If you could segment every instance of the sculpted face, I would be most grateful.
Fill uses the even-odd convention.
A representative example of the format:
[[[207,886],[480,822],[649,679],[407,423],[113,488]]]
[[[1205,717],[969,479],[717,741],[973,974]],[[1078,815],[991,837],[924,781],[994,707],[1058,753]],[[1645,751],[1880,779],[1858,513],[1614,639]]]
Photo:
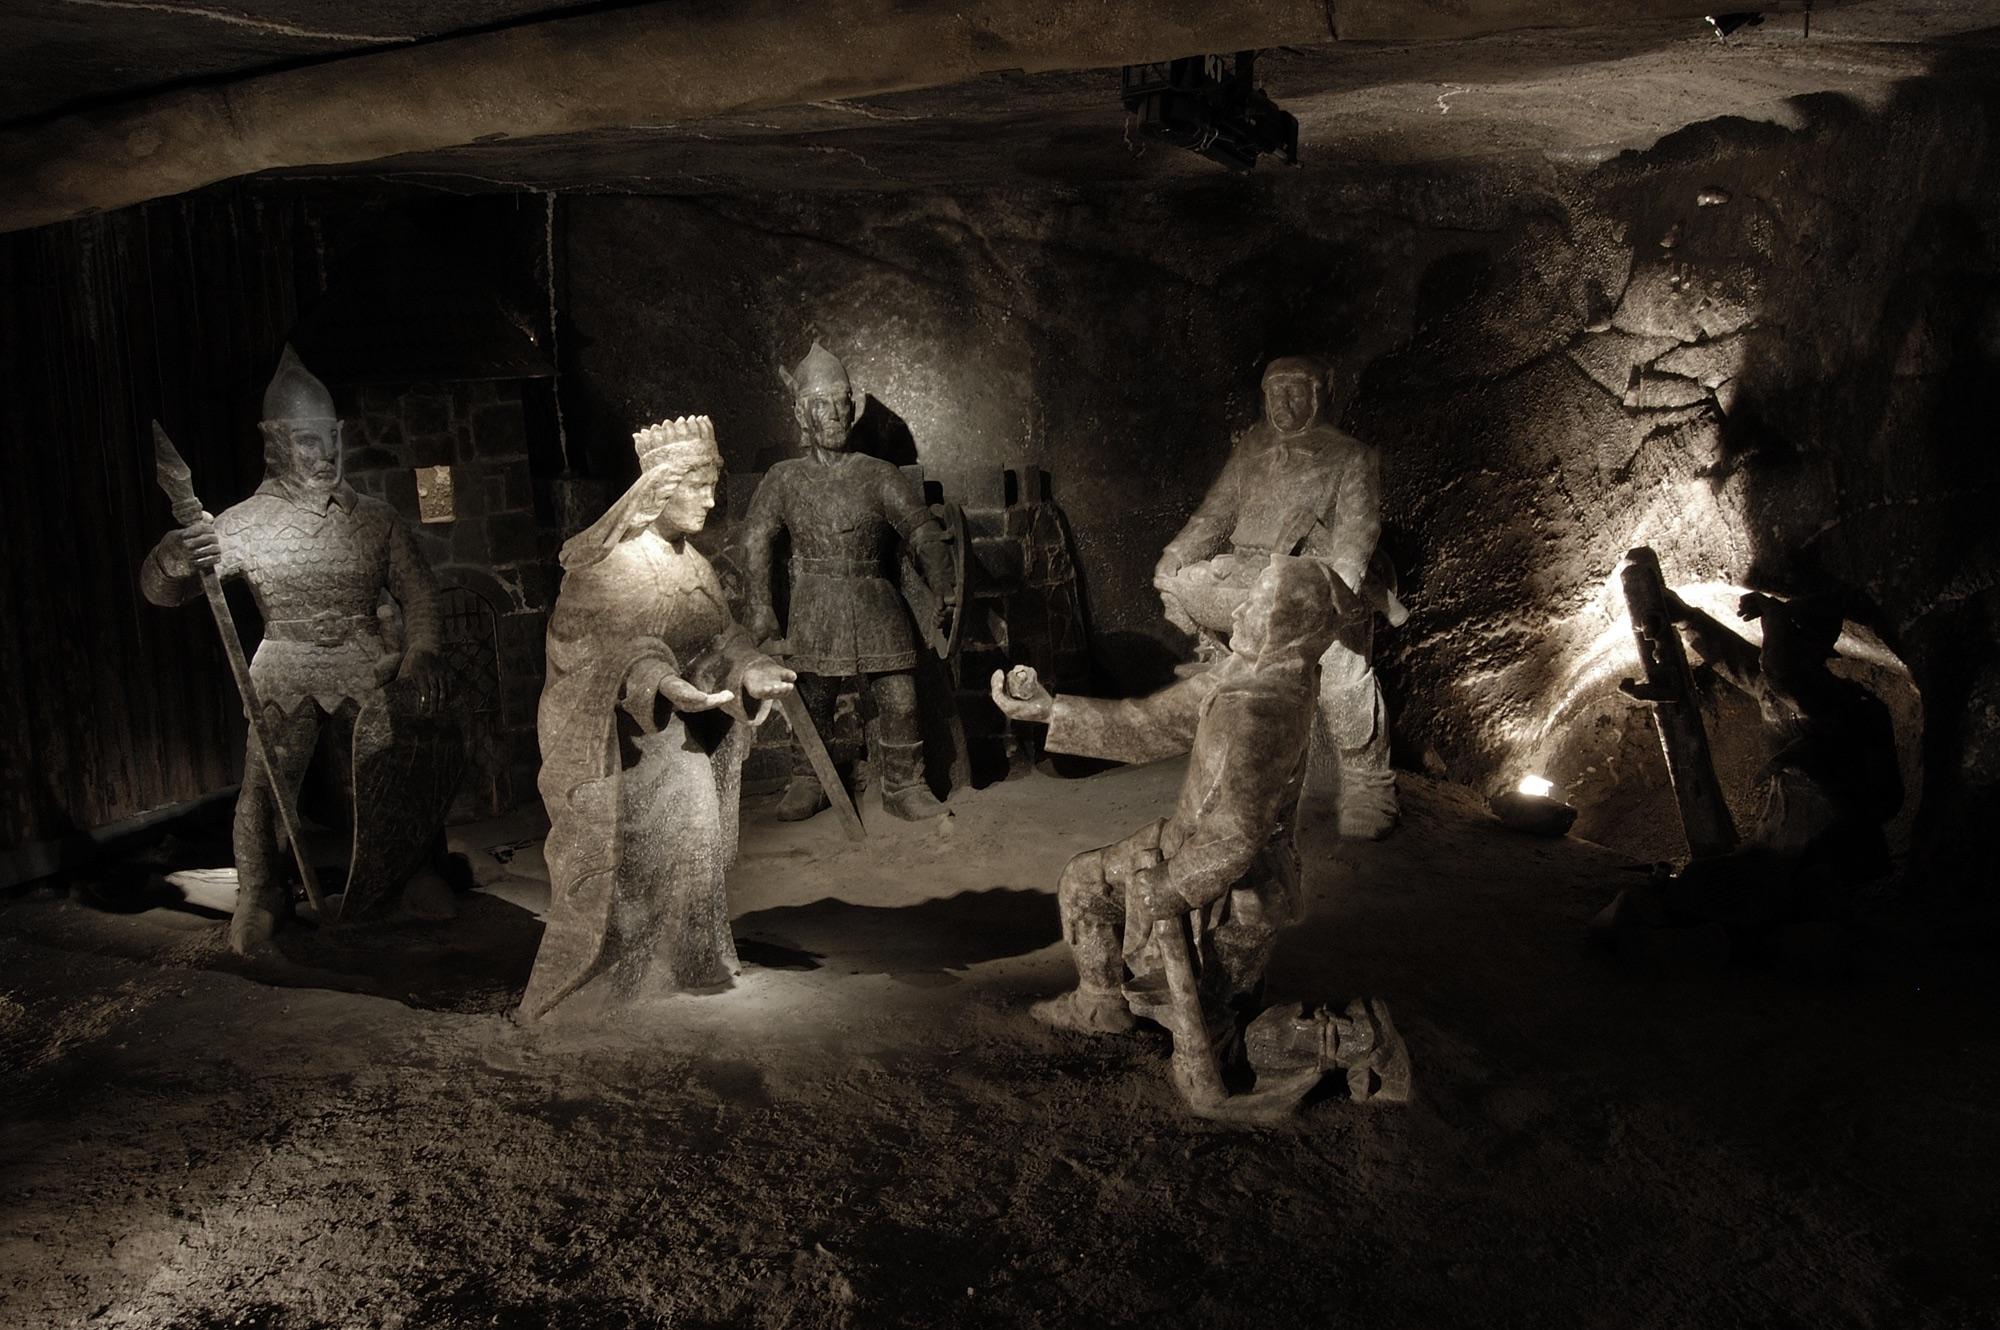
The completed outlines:
[[[341,429],[338,420],[266,421],[263,426],[267,440],[267,461],[283,460],[283,481],[302,497],[323,498],[331,493],[340,480],[342,471]]]
[[[802,394],[795,399],[795,412],[805,444],[830,451],[840,451],[846,448],[855,416],[855,408],[851,393],[843,388],[824,391],[813,391]]]
[[[1283,436],[1297,434],[1309,427],[1318,417],[1320,405],[1320,385],[1309,377],[1302,375],[1289,375],[1270,380],[1263,388],[1265,417],[1274,429]]]
[[[684,471],[661,470],[652,481],[650,489],[633,513],[635,523],[651,524],[657,522],[665,532],[676,535],[695,532],[701,529],[714,505],[714,492],[720,476],[720,467],[713,463],[706,463]]]

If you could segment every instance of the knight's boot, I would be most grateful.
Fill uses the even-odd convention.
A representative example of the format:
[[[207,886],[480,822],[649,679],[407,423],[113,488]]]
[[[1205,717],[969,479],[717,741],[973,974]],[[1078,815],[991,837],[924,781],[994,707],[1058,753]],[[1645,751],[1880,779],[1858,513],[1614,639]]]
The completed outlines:
[[[782,821],[800,821],[808,819],[830,806],[830,800],[819,779],[813,774],[795,774],[775,810],[775,816]]]
[[[228,931],[228,946],[236,955],[249,956],[272,952],[275,932],[293,913],[288,873],[289,857],[281,856],[271,824],[275,819],[264,787],[248,783],[239,795],[233,831],[233,843],[238,875],[238,890]]]
[[[409,918],[426,921],[446,920],[456,917],[458,911],[451,884],[436,868],[427,865],[418,869],[403,886],[400,902],[401,912]]]
[[[1391,832],[1399,821],[1400,812],[1393,772],[1387,768],[1368,765],[1351,766],[1343,763],[1337,797],[1338,829],[1341,836],[1350,839],[1380,840]]]
[[[1352,839],[1380,840],[1394,828],[1400,814],[1391,760],[1389,722],[1379,683],[1368,662],[1372,640],[1372,619],[1365,616],[1344,621],[1336,638],[1321,659],[1319,702],[1314,718],[1307,784],[1333,794],[1340,836]]]
[[[1086,1033],[1123,1033],[1135,1028],[1135,1021],[1121,992],[1116,989],[1095,989],[1081,987],[1031,1005],[1029,1014],[1038,1022],[1057,1028]]]
[[[883,766],[882,797],[884,811],[904,821],[918,821],[939,817],[947,812],[945,805],[935,798],[924,779],[922,743],[891,743],[884,741],[880,746]]]
[[[249,956],[272,951],[277,928],[292,914],[289,892],[281,876],[267,870],[260,872],[253,868],[249,873],[239,871],[239,888],[228,931],[228,944],[231,951],[240,956]]]

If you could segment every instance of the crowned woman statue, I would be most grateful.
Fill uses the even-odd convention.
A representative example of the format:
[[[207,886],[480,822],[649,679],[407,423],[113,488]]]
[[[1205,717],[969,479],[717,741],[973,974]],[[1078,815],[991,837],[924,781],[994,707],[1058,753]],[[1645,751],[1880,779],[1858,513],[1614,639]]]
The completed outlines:
[[[772,699],[792,690],[795,674],[762,654],[731,616],[713,567],[685,537],[704,526],[722,468],[710,419],[698,416],[663,421],[633,435],[642,474],[600,520],[565,543],[559,556],[565,575],[547,634],[547,674],[537,716],[542,763],[538,784],[552,825],[545,849],[553,889],[547,925],[519,1013],[536,1020],[587,984],[621,1004],[648,990],[672,991],[726,985],[737,968],[724,879],[737,854],[740,765]]]

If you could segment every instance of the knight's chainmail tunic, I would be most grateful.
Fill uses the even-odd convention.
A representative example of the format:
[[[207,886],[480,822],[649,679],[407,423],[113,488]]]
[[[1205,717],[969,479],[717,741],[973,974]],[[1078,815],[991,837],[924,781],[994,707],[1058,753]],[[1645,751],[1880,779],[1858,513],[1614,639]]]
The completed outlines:
[[[401,516],[386,502],[360,495],[343,482],[321,501],[301,500],[279,480],[266,480],[252,496],[222,512],[214,521],[222,546],[219,576],[246,580],[264,620],[264,633],[250,666],[260,702],[288,713],[309,698],[331,714],[348,698],[363,706],[379,700],[381,682],[401,658],[384,641],[378,606],[385,589],[402,609],[406,652],[436,652],[440,640],[436,580]],[[203,594],[196,574],[176,575],[164,566],[162,541],[141,566],[141,587],[148,599],[163,605],[182,604]]]

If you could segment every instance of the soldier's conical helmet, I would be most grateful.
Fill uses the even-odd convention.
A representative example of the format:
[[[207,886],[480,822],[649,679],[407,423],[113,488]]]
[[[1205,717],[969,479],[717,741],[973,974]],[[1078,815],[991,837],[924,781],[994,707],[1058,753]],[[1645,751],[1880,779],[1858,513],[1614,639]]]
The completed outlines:
[[[331,394],[324,384],[303,365],[289,343],[285,348],[277,369],[263,397],[262,418],[267,421],[323,421],[336,419],[336,412]]]
[[[824,394],[843,393],[851,394],[851,384],[843,362],[815,340],[805,358],[795,367],[790,376],[795,397]]]

